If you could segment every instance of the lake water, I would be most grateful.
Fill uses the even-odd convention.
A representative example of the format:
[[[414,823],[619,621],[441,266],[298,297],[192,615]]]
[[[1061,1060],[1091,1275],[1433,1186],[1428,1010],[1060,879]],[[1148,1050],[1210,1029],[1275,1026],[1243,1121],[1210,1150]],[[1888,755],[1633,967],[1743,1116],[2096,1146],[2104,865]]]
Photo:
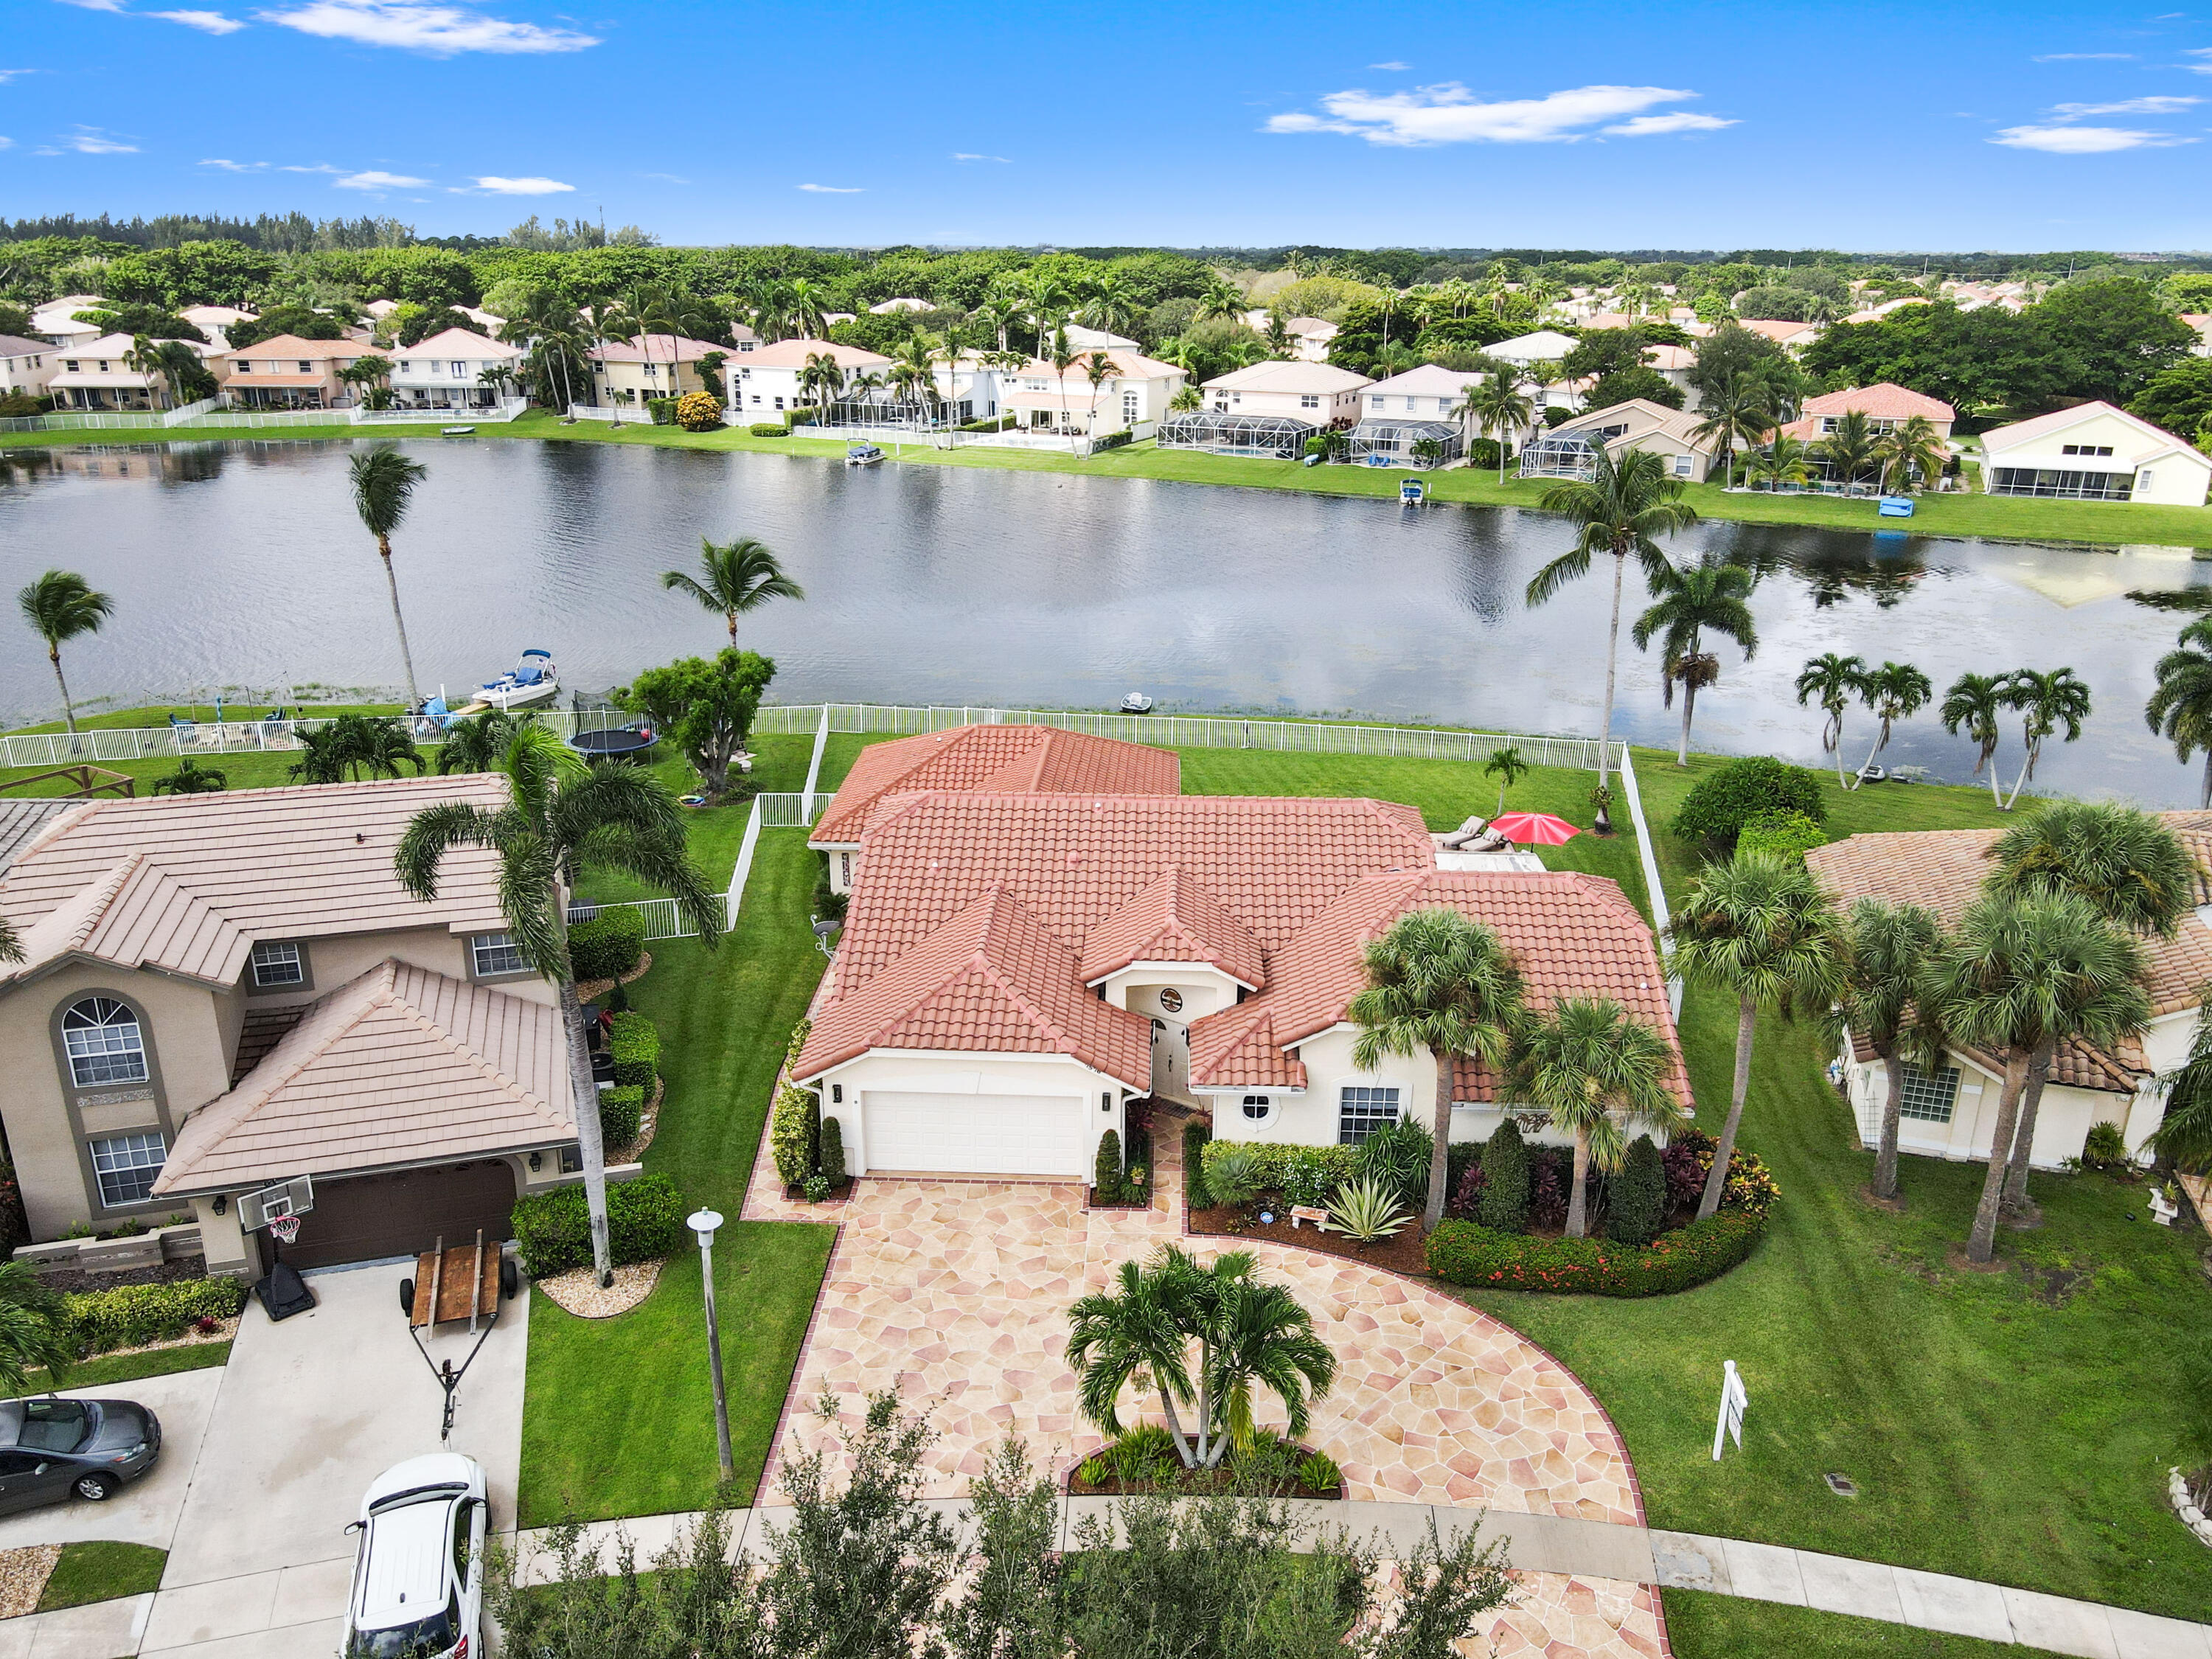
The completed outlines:
[[[600,689],[652,664],[721,644],[722,622],[660,588],[659,573],[695,562],[700,538],[753,534],[775,548],[810,597],[773,605],[741,623],[741,639],[779,662],[775,699],[1101,707],[1143,689],[1165,710],[1321,713],[1540,732],[1594,732],[1601,696],[1607,574],[1601,570],[1533,612],[1520,598],[1528,578],[1568,543],[1561,520],[1533,513],[924,465],[854,469],[800,457],[476,439],[406,444],[430,471],[394,547],[421,680],[458,694],[535,645],[554,651],[566,685]],[[11,591],[52,564],[79,571],[118,601],[110,625],[64,653],[73,690],[88,696],[179,698],[197,687],[395,686],[401,681],[379,563],[351,509],[345,474],[349,445],[229,442],[17,453],[0,459],[0,577]],[[2153,665],[2184,619],[2127,597],[2212,584],[2185,549],[2081,550],[1710,523],[1674,538],[1679,559],[1713,550],[1756,565],[1759,650],[1747,665],[1724,643],[1723,680],[1698,700],[1698,745],[1820,762],[1817,714],[1796,707],[1790,684],[1806,657],[1830,649],[1917,662],[1942,689],[1959,672],[2071,665],[2094,685],[2097,712],[2079,743],[2049,746],[2039,786],[2194,805],[2197,778],[2142,724]],[[1630,648],[1625,621],[1617,734],[1671,745],[1677,718],[1662,707],[1656,661]],[[58,707],[42,649],[19,627],[0,632],[0,712],[43,717]],[[1972,753],[1924,714],[1902,728],[1884,757],[1963,781]],[[1872,722],[1855,712],[1845,737],[1854,763],[1873,738]],[[1644,603],[1633,569],[1625,619]]]

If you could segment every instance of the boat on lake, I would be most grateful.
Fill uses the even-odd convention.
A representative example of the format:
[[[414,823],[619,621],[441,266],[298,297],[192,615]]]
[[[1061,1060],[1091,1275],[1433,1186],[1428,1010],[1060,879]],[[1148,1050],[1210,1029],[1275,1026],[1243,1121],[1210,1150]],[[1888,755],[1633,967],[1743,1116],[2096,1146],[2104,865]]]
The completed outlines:
[[[558,693],[557,669],[548,651],[532,647],[523,653],[515,668],[495,680],[480,685],[476,701],[502,710],[530,707],[551,701]]]
[[[1147,714],[1154,706],[1154,700],[1143,693],[1133,691],[1126,696],[1119,706],[1119,712],[1133,714]]]
[[[849,441],[844,459],[847,465],[865,466],[879,464],[884,458],[884,452],[875,444],[860,441]]]

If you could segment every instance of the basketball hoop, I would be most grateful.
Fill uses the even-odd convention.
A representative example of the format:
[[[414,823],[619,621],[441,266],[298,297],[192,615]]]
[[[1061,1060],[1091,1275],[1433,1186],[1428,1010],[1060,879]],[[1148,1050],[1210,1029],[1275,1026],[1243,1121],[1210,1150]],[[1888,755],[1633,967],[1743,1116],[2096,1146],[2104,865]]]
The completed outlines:
[[[280,1244],[288,1245],[295,1242],[300,1231],[301,1218],[296,1215],[272,1215],[267,1220],[267,1229],[274,1240]]]

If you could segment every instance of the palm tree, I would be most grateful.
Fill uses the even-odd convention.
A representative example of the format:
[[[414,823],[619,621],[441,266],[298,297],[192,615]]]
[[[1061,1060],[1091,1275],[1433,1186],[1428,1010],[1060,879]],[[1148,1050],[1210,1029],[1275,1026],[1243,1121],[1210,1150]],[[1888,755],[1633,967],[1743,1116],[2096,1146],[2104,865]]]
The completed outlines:
[[[1448,1178],[1454,1066],[1463,1054],[1498,1069],[1504,1063],[1520,1014],[1522,981],[1494,932],[1451,908],[1416,909],[1401,916],[1363,951],[1367,985],[1351,1000],[1346,1018],[1363,1028],[1353,1046],[1354,1066],[1362,1072],[1374,1072],[1387,1054],[1410,1058],[1425,1051],[1437,1067],[1426,1224],[1432,1228],[1441,1218]]]
[[[390,377],[393,365],[390,358],[369,352],[338,370],[335,377],[343,383],[357,389],[362,398],[365,406],[370,406],[369,398]]]
[[[45,641],[64,702],[66,728],[73,737],[77,732],[72,702],[61,665],[60,645],[70,640],[96,632],[113,611],[113,599],[92,588],[81,575],[52,568],[18,592],[18,603],[23,617]]]
[[[586,865],[617,871],[673,897],[679,916],[710,950],[718,944],[721,904],[689,855],[682,810],[665,784],[645,769],[628,766],[586,767],[545,725],[532,721],[514,731],[501,765],[510,799],[496,810],[456,799],[425,807],[412,819],[394,853],[394,872],[409,891],[426,902],[435,898],[445,854],[459,847],[493,851],[501,863],[498,890],[509,936],[526,965],[555,982],[566,1035],[596,1279],[603,1288],[611,1284],[602,1130],[567,938],[564,896]]]
[[[2186,1173],[2198,1174],[2212,1170],[2212,998],[2200,1006],[2190,1052],[2182,1066],[2157,1080],[2166,1091],[2162,1121],[2146,1143],[2154,1154]]]
[[[1055,371],[1055,380],[1060,400],[1063,429],[1069,430],[1071,453],[1074,453],[1075,445],[1067,409],[1067,374],[1080,360],[1081,355],[1070,345],[1066,328],[1063,325],[1054,330],[1051,342],[1050,358]]]
[[[1972,775],[1980,776],[1987,768],[1994,802],[2002,811],[2003,801],[1994,757],[2000,742],[2002,714],[2007,707],[2007,679],[1969,672],[1961,674],[1951,685],[1938,713],[1946,731],[1955,736],[1962,733],[1976,742],[1978,749]]]
[[[2200,791],[2200,810],[2212,809],[2212,617],[2197,618],[2181,631],[2176,648],[2160,658],[2154,667],[2156,685],[2144,708],[2148,727],[2172,743],[2179,760],[2185,764],[2200,750],[2206,758]]]
[[[1499,778],[1499,796],[1496,816],[1502,815],[1507,790],[1534,769],[1523,758],[1516,747],[1509,745],[1495,751],[1486,763],[1483,770],[1486,776],[1495,775]]]
[[[1942,441],[1926,416],[1912,415],[1893,428],[1876,444],[1875,453],[1882,470],[1885,492],[1893,495],[1911,495],[1917,481],[1923,483],[1939,477],[1947,453]]]
[[[1830,652],[1808,660],[1794,684],[1799,706],[1817,701],[1826,716],[1821,738],[1824,751],[1835,758],[1839,787],[1846,785],[1840,749],[1844,716],[1851,700],[1859,694],[1868,672],[1865,661],[1856,654],[1846,656]]]
[[[1854,483],[1875,464],[1875,439],[1865,414],[1851,410],[1834,418],[1834,424],[1816,446],[1815,453],[1826,463],[1839,481],[1848,485]]]
[[[2078,739],[2091,709],[2091,689],[2068,666],[2046,673],[2027,669],[2014,670],[2007,679],[2004,696],[2007,706],[2022,715],[2026,750],[2023,766],[2005,805],[2008,811],[2016,802],[2025,782],[2032,779],[2043,741],[2063,725],[2067,743]]]
[[[1198,1454],[1180,1419],[1178,1402],[1188,1402],[1195,1396],[1188,1362],[1189,1334],[1176,1322],[1177,1300],[1165,1264],[1152,1267],[1126,1261],[1115,1273],[1118,1291],[1095,1291],[1077,1301],[1069,1310],[1070,1334],[1063,1353],[1079,1381],[1079,1404],[1085,1416],[1109,1437],[1123,1432],[1117,1404],[1121,1389],[1133,1379],[1158,1391],[1168,1430],[1186,1468],[1197,1466]]]
[[[1312,1403],[1328,1392],[1337,1373],[1334,1355],[1314,1330],[1311,1314],[1281,1285],[1262,1282],[1245,1271],[1220,1279],[1213,1297],[1204,1371],[1204,1391],[1213,1404],[1222,1434],[1210,1451],[1214,1464],[1232,1444],[1240,1455],[1250,1452],[1255,1437],[1254,1395],[1255,1384],[1275,1395],[1285,1408],[1290,1437],[1296,1439],[1310,1427]]]
[[[515,715],[495,708],[470,719],[456,720],[446,727],[439,748],[437,770],[440,775],[494,770],[510,745],[514,732],[520,725],[537,719],[533,713]]]
[[[804,589],[784,572],[772,550],[756,538],[743,536],[720,545],[702,537],[700,577],[673,570],[663,573],[663,588],[690,595],[708,610],[724,616],[732,647],[736,643],[738,618],[779,598],[804,600]]]
[[[1092,393],[1088,422],[1091,434],[1095,436],[1098,413],[1097,405],[1105,386],[1120,372],[1112,358],[1103,350],[1091,352],[1083,361],[1083,367]]]
[[[1169,407],[1171,412],[1179,413],[1193,412],[1204,408],[1204,394],[1194,386],[1187,384],[1170,401]],[[2212,791],[2212,782],[2208,782],[2208,789]]]
[[[1731,1103],[1699,1207],[1698,1219],[1710,1218],[1719,1206],[1747,1095],[1758,1015],[1767,1009],[1789,1018],[1828,1009],[1838,992],[1846,942],[1843,925],[1826,896],[1802,863],[1764,853],[1739,851],[1729,863],[1709,868],[1695,886],[1669,928],[1675,967],[1688,978],[1736,997],[1738,1018]]]
[[[1753,380],[1731,376],[1703,398],[1699,409],[1705,418],[1692,428],[1692,435],[1718,443],[1721,478],[1724,487],[1733,479],[1733,453],[1739,447],[1749,451],[1775,426],[1765,386]]]
[[[2021,1103],[2033,1060],[2072,1036],[2106,1048],[2136,1036],[2150,1015],[2149,1003],[2139,982],[2147,960],[2141,945],[2106,921],[2083,899],[2070,894],[1990,894],[1968,908],[1954,933],[1936,957],[1922,991],[1955,1042],[2004,1056],[2004,1074],[1988,1167],[1966,1254],[1976,1263],[1990,1261]]]
[[[1933,698],[1933,685],[1925,673],[1911,665],[1886,660],[1880,668],[1866,672],[1858,687],[1861,699],[1879,721],[1878,737],[1850,787],[1862,787],[1876,757],[1887,745],[1895,721],[1909,717]]]
[[[397,779],[406,766],[420,775],[425,764],[417,747],[398,718],[346,714],[316,726],[295,728],[302,750],[301,759],[289,769],[289,775],[310,784],[327,784],[368,778]]]
[[[1771,492],[1778,492],[1784,484],[1806,483],[1809,477],[1807,446],[1801,441],[1781,433],[1778,428],[1764,447],[1748,451],[1744,469],[1747,486],[1765,481]]]
[[[1905,1066],[1930,1060],[1938,1045],[1928,1037],[1926,1019],[1916,1018],[1917,987],[1931,956],[1941,942],[1941,926],[1933,913],[1921,907],[1871,897],[1860,900],[1849,913],[1849,950],[1838,999],[1846,1031],[1862,1034],[1886,1068],[1887,1092],[1872,1188],[1876,1197],[1893,1200],[1898,1196],[1899,1139]]]
[[[1109,333],[1120,334],[1133,325],[1141,308],[1125,276],[1109,269],[1091,280],[1077,316],[1081,325]]]
[[[1519,1097],[1547,1114],[1552,1129],[1571,1135],[1574,1149],[1566,1237],[1583,1237],[1587,1232],[1586,1188],[1591,1164],[1609,1173],[1619,1169],[1626,1150],[1624,1123],[1649,1129],[1679,1127],[1687,1114],[1666,1088],[1673,1058],[1666,1041],[1653,1029],[1632,1019],[1617,1000],[1571,997],[1560,1000],[1547,1016],[1528,1026],[1519,1039],[1514,1062],[1515,1085]]]
[[[426,466],[403,455],[394,444],[386,443],[350,459],[349,475],[355,506],[362,525],[374,536],[385,573],[404,668],[409,710],[420,707],[420,701],[392,563],[391,537],[405,518],[416,485],[428,474]]]
[[[1614,563],[1601,738],[1598,787],[1606,788],[1610,776],[1610,726],[1614,699],[1620,602],[1626,563],[1632,552],[1641,563],[1648,581],[1656,581],[1669,564],[1653,538],[1678,532],[1697,520],[1694,510],[1678,500],[1683,485],[1666,475],[1664,459],[1656,453],[1627,449],[1618,459],[1601,445],[1595,452],[1592,480],[1555,486],[1546,492],[1540,503],[1547,511],[1564,513],[1580,526],[1575,547],[1542,568],[1527,586],[1526,603],[1532,607],[1545,603],[1569,581],[1587,574],[1594,553],[1610,553]]]
[[[1194,320],[1203,321],[1214,318],[1232,319],[1240,316],[1248,306],[1243,292],[1218,271],[1211,271],[1205,284],[1195,297],[1197,305]]]
[[[1003,352],[1008,349],[1008,339],[1011,330],[1025,314],[1018,300],[1008,295],[995,295],[987,299],[973,313],[973,319],[995,336],[999,349]]]
[[[783,317],[803,337],[819,338],[827,331],[826,313],[830,307],[828,295],[817,283],[804,277],[795,277],[782,285],[780,299]]]
[[[1508,434],[1517,434],[1529,425],[1534,411],[1531,400],[1522,390],[1518,374],[1502,371],[1462,389],[1463,400],[1454,413],[1476,421],[1478,433],[1497,432],[1499,444],[1498,478],[1501,485],[1504,479]]]
[[[0,1264],[0,1386],[18,1395],[31,1390],[30,1374],[40,1368],[49,1372],[46,1387],[58,1385],[79,1357],[60,1295],[47,1288],[30,1262],[14,1259]],[[6,961],[22,960],[19,945],[10,953],[0,952]]]
[[[1069,295],[1066,285],[1060,279],[1044,270],[1033,270],[1025,280],[1025,301],[1037,330],[1036,356],[1046,356],[1048,333],[1057,333],[1064,337]]]
[[[826,409],[843,390],[846,377],[842,368],[832,352],[809,353],[796,378],[799,389],[818,406]]]
[[[1683,686],[1683,714],[1678,748],[1678,765],[1686,768],[1695,696],[1698,690],[1718,680],[1718,656],[1703,650],[1703,635],[1707,629],[1734,641],[1747,660],[1756,653],[1756,627],[1746,601],[1757,580],[1750,568],[1709,556],[1696,566],[1684,568],[1668,564],[1650,584],[1658,601],[1642,614],[1631,630],[1634,644],[1644,650],[1655,635],[1662,635],[1662,682],[1668,707],[1677,679]]]

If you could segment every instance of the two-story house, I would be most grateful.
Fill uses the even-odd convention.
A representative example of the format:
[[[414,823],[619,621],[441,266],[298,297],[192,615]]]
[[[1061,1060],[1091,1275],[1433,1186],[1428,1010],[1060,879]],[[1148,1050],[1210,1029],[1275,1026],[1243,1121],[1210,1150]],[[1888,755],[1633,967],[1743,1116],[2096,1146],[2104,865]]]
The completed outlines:
[[[348,409],[359,399],[351,386],[338,378],[339,372],[374,349],[364,343],[349,339],[324,342],[282,334],[234,350],[225,365],[222,390],[229,404],[251,409]]]
[[[59,372],[58,349],[46,342],[0,333],[0,396],[15,393],[33,398],[46,397],[50,381]]]
[[[710,390],[700,373],[700,362],[710,354],[719,354],[723,360],[717,370],[723,386],[719,400],[730,408],[740,364],[759,348],[757,337],[750,329],[739,325],[732,328],[733,344],[726,346],[680,336],[642,332],[635,341],[606,340],[586,353],[592,364],[591,403],[599,406],[641,410],[651,400]]]
[[[8,803],[0,820],[0,914],[20,953],[0,964],[0,1111],[34,1240],[192,1211],[211,1270],[259,1275],[261,1240],[239,1230],[239,1195],[306,1176],[314,1203],[285,1259],[301,1267],[411,1254],[436,1237],[506,1238],[518,1193],[558,1182],[575,1139],[568,1051],[553,988],[522,963],[498,905],[496,855],[465,848],[448,854],[435,901],[415,899],[392,873],[393,849],[416,811],[441,801],[503,805],[505,781],[492,774],[147,799]]]
[[[1218,413],[1288,416],[1316,428],[1353,425],[1360,416],[1362,392],[1370,384],[1369,378],[1338,366],[1319,362],[1274,360],[1253,364],[1204,383],[1208,408]]]
[[[501,399],[519,368],[523,352],[516,347],[456,326],[428,337],[411,347],[396,347],[389,355],[392,366],[388,380],[395,407],[433,410],[490,407]]]

